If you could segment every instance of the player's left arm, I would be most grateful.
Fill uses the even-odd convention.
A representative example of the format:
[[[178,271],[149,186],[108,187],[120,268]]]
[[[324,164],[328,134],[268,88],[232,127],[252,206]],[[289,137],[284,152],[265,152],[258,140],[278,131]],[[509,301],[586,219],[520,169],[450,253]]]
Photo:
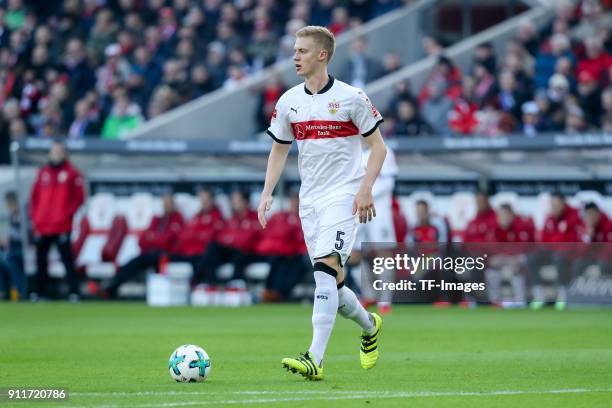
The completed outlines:
[[[371,153],[368,160],[366,168],[366,173],[363,179],[358,192],[355,197],[353,205],[353,214],[359,214],[359,219],[360,223],[365,223],[372,220],[376,215],[376,211],[374,205],[372,191],[373,186],[379,174],[387,153],[386,147],[379,129],[378,128],[364,139],[371,149]]]

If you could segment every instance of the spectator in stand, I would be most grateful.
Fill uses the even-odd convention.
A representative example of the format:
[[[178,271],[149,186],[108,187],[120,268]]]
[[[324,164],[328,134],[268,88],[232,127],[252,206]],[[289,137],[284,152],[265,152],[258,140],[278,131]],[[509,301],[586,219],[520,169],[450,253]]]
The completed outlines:
[[[474,102],[479,106],[483,106],[493,98],[496,87],[496,81],[492,71],[489,70],[486,65],[480,63],[476,63],[473,70],[473,76],[475,83],[473,93]]]
[[[572,262],[572,248],[564,244],[580,242],[580,232],[582,228],[582,223],[578,211],[567,204],[564,196],[558,192],[551,194],[550,205],[550,212],[544,223],[540,238],[541,244],[536,252],[529,255],[528,266],[530,277],[533,283],[533,299],[530,305],[532,309],[540,309],[544,304],[545,300],[540,271],[543,265],[553,264],[557,270],[557,290],[555,308],[559,310],[565,309],[567,300],[567,285],[571,282]]]
[[[294,53],[293,47],[295,42],[295,33],[300,29],[306,26],[306,24],[303,20],[297,19],[293,19],[288,21],[285,27],[285,33],[280,39],[278,45],[278,50],[276,58],[277,63],[292,57]]]
[[[584,44],[585,53],[584,57],[579,58],[576,69],[578,77],[583,73],[587,73],[599,83],[604,84],[608,71],[612,65],[612,56],[604,49],[602,40],[599,37],[595,36],[593,37],[589,37],[584,40]]]
[[[574,37],[583,40],[590,37],[601,36],[602,31],[608,30],[611,25],[612,19],[612,15],[608,12],[611,6],[610,1],[608,0],[588,0],[580,2],[579,11],[581,15],[581,20],[578,25],[573,31]]]
[[[96,74],[97,80],[97,91],[103,96],[112,94],[114,89],[121,84],[125,83],[128,79],[131,73],[129,63],[122,57],[120,45],[115,43],[107,46],[105,50],[106,61],[104,65],[98,69]]]
[[[226,47],[221,43],[216,41],[209,44],[208,48],[206,61],[207,67],[215,88],[219,88],[223,83],[226,77],[227,68],[226,57]]]
[[[264,291],[262,295],[262,301],[269,302],[288,300],[294,287],[300,282],[311,267],[306,248],[298,212],[299,208],[299,197],[297,191],[293,191],[289,197],[289,209],[285,211],[280,211],[271,216],[267,223],[266,227],[261,234],[261,239],[257,244],[255,250],[257,254],[265,256],[270,264],[270,272],[267,278]]]
[[[520,89],[513,72],[509,70],[503,70],[499,75],[499,90],[497,94],[497,103],[503,112],[510,113],[517,122],[521,119],[521,108],[523,104],[527,99],[527,95]]]
[[[146,106],[150,98],[153,91],[153,86],[161,81],[162,71],[158,63],[154,58],[150,50],[145,46],[140,46],[135,49],[133,62],[130,68],[131,74],[127,81],[127,85],[131,95],[141,106]]]
[[[474,58],[473,62],[474,66],[481,65],[490,73],[496,72],[497,68],[497,63],[494,48],[493,50],[492,44],[487,42],[480,44],[475,48],[474,53]]]
[[[476,112],[477,125],[473,133],[484,136],[491,137],[510,134],[515,131],[515,122],[512,116],[508,113],[499,110],[495,102],[491,100],[485,103],[483,107]]]
[[[397,109],[393,116],[395,117],[394,134],[398,136],[419,136],[430,135],[433,133],[432,129],[422,118],[414,101],[410,99],[399,100],[397,105]]]
[[[256,211],[251,209],[249,203],[249,193],[242,191],[236,191],[231,194],[232,216],[218,234],[216,240],[208,246],[200,262],[193,279],[193,283],[215,283],[219,281],[216,275],[218,267],[224,263],[229,262],[234,266],[233,281],[245,281],[244,269],[255,258],[255,249],[261,233]],[[237,285],[244,286],[243,282]]]
[[[438,57],[442,55],[444,48],[441,44],[436,38],[429,36],[424,36],[422,44],[424,52],[425,50],[426,57]]]
[[[158,251],[163,251],[167,253],[171,252],[176,242],[184,227],[185,223],[182,215],[176,208],[172,193],[163,194],[162,200],[163,206],[163,215],[153,217],[150,225],[146,230],[142,232],[139,238],[139,245],[142,253]]]
[[[367,56],[367,40],[363,37],[358,37],[351,42],[351,50],[348,61],[346,63],[341,72],[341,77],[351,85],[360,88],[364,88],[366,84],[376,79],[382,75],[382,68],[378,62],[372,58]]]
[[[264,88],[260,93],[259,105],[257,111],[257,121],[259,125],[259,129],[262,131],[267,129],[273,114],[276,103],[282,94],[285,92],[286,88],[283,83],[280,73],[277,73],[269,79]]]
[[[198,193],[201,209],[187,224],[183,225],[178,216],[174,215],[168,218],[164,228],[150,231],[150,235],[159,237],[161,241],[166,241],[166,244],[152,245],[145,245],[148,249],[120,268],[114,278],[102,291],[102,298],[113,298],[117,296],[117,292],[121,285],[147,269],[152,268],[160,272],[167,262],[186,262],[191,264],[194,272],[197,270],[202,256],[211,242],[215,240],[219,232],[223,229],[224,221],[221,213],[215,205],[213,192],[207,190],[203,190]],[[170,196],[163,201],[168,204],[173,203]],[[94,285],[91,290],[95,293],[99,290]],[[172,236],[172,240],[165,240],[168,236]],[[170,214],[176,214],[175,210],[171,210]],[[179,231],[175,232],[176,227]]]
[[[75,270],[70,238],[74,216],[84,201],[84,183],[82,175],[70,162],[64,145],[60,142],[54,142],[49,153],[49,163],[43,166],[39,171],[33,186],[30,201],[30,216],[33,223],[36,249],[36,285],[30,296],[31,300],[35,301],[48,295],[48,255],[51,245],[56,244],[66,271],[66,278],[69,288],[69,301],[75,301],[79,299],[77,278]]]
[[[595,77],[593,77],[591,73],[587,71],[579,72],[578,81],[578,91],[577,93],[579,106],[584,110],[585,116],[585,121],[592,126],[601,126],[600,119],[602,112],[602,106],[601,102],[602,100],[600,88]]]
[[[328,28],[336,37],[345,31],[349,29],[349,18],[350,16],[347,9],[345,7],[337,6],[332,11],[332,16],[331,21]]]
[[[538,33],[535,25],[532,21],[525,18],[519,24],[517,30],[517,39],[531,56],[536,57],[538,50],[540,41]]]
[[[253,36],[253,39],[251,43],[247,48],[247,54],[254,68],[254,72],[256,72],[271,65],[275,60],[277,49],[277,41],[270,29],[264,26],[257,26]]]
[[[439,56],[436,66],[428,76],[424,84],[418,97],[421,106],[428,101],[431,96],[432,85],[439,85],[444,82],[444,92],[452,101],[461,94],[462,87],[461,78],[461,71],[453,64],[451,60],[444,56]]]
[[[484,191],[478,191],[475,195],[476,208],[477,212],[475,218],[468,223],[465,231],[464,242],[474,243],[491,242],[495,242],[495,232],[497,228],[497,216],[493,208],[491,207],[488,193]]]
[[[601,97],[601,101],[602,113],[600,117],[600,121],[605,122],[606,118],[612,118],[612,86],[608,86],[602,93]]]
[[[568,134],[577,134],[585,132],[588,128],[585,120],[585,116],[583,111],[578,105],[572,104],[567,107],[566,111],[565,124],[564,132]]]
[[[612,133],[612,115],[608,115],[603,118],[602,131],[602,132],[607,134]]]
[[[533,101],[524,102],[521,108],[522,114],[522,120],[521,133],[528,137],[533,137],[540,133],[545,132],[549,129],[546,120],[542,118],[539,111],[539,107],[537,103]]]
[[[312,9],[311,16],[311,24],[315,25],[326,26],[330,25],[333,9],[335,7],[336,1],[334,0],[317,0],[314,5]]]
[[[190,78],[192,93],[190,98],[195,99],[211,92],[214,90],[214,85],[206,67],[204,64],[197,64],[192,67],[190,73]]]
[[[432,129],[435,135],[445,137],[450,135],[449,118],[449,113],[453,107],[453,103],[450,98],[446,95],[447,85],[443,80],[438,82],[430,83],[428,93],[429,97],[426,102],[422,105],[422,114],[424,119]]]
[[[549,105],[548,109],[545,114],[550,119],[552,130],[562,130],[565,126],[565,103],[570,91],[569,86],[569,81],[563,76],[559,74],[555,74],[550,78],[549,85],[546,95]]]
[[[109,56],[106,48],[112,44],[118,31],[118,27],[115,21],[113,21],[114,16],[110,9],[100,9],[95,16],[95,25],[91,28],[91,33],[87,42],[87,51],[96,66],[102,61],[104,53],[107,58],[114,56]],[[116,57],[121,50],[110,49],[115,53],[117,53]]]
[[[479,107],[476,101],[476,84],[474,78],[467,76],[463,78],[463,84],[461,96],[455,100],[453,108],[448,114],[448,122],[453,133],[457,135],[468,135],[474,133],[479,125],[477,114]]]
[[[142,123],[143,119],[138,105],[130,101],[125,89],[121,88],[117,88],[114,92],[114,103],[110,113],[105,120],[102,130],[102,139],[120,139],[138,127]]]
[[[388,52],[383,56],[382,67],[382,71],[381,76],[385,76],[395,72],[402,68],[402,64],[400,55],[396,52]]]
[[[565,77],[569,82],[569,87],[571,92],[574,93],[577,88],[577,82],[576,78],[574,74],[574,68],[570,59],[566,57],[560,57],[557,61],[555,68],[555,74],[559,74]]]
[[[75,103],[75,118],[69,128],[67,138],[76,139],[94,135],[97,130],[97,125],[94,118],[91,113],[90,104],[87,99],[83,98]]]
[[[554,34],[550,41],[550,51],[541,51],[536,58],[535,77],[535,85],[536,89],[546,88],[555,70],[558,58],[567,57],[572,61],[572,66],[575,66],[576,60],[574,55],[570,47],[570,43],[568,37],[564,34]]]
[[[24,268],[23,251],[21,227],[21,218],[16,192],[10,191],[5,194],[5,201],[9,216],[9,228],[7,238],[2,240],[0,244],[2,251],[0,262],[0,301],[8,294],[11,301],[17,301],[26,298],[26,280]],[[3,279],[2,272],[6,273],[9,285],[4,285],[5,279]]]

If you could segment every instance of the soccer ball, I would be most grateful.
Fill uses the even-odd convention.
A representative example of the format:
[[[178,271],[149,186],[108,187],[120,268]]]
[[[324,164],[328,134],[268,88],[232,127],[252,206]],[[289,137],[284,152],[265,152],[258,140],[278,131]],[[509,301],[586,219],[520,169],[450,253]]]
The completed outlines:
[[[183,345],[176,349],[172,354],[169,360],[168,366],[170,375],[176,382],[203,382],[209,376],[211,369],[211,362],[209,357],[202,347],[194,345]]]

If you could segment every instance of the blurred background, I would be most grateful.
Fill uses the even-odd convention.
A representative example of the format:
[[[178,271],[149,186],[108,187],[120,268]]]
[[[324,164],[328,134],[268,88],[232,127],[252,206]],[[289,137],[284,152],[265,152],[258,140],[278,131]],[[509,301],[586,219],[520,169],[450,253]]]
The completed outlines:
[[[327,26],[337,37],[337,50],[329,70],[336,78],[364,89],[385,118],[382,132],[398,163],[393,200],[393,216],[397,242],[526,242],[603,243],[612,242],[612,107],[611,2],[607,0],[405,0],[50,0],[46,1],[0,0],[0,186],[6,204],[0,213],[3,228],[0,295],[7,300],[78,299],[146,299],[151,305],[246,305],[255,302],[298,301],[312,297],[311,273],[296,212],[297,158],[294,150],[277,191],[271,227],[262,232],[253,214],[263,183],[271,140],[264,134],[276,102],[284,91],[298,83],[291,60],[295,31],[308,24]],[[571,300],[570,285],[581,275],[601,284],[609,272],[609,253],[572,258],[572,264],[553,250],[543,259],[524,245],[513,270],[503,267],[501,292],[478,301],[516,307],[552,302],[561,309]],[[611,293],[590,298],[593,303],[610,303]],[[526,283],[511,283],[520,274]],[[449,299],[427,299],[445,304]]]

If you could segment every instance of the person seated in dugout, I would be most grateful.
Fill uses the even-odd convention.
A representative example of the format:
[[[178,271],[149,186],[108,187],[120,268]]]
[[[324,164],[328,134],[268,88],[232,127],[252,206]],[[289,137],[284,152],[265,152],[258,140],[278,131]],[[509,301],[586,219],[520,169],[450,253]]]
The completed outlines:
[[[266,258],[270,265],[270,271],[265,283],[265,289],[262,295],[262,302],[273,302],[286,300],[290,298],[292,290],[302,279],[311,266],[307,251],[299,216],[299,195],[297,191],[292,191],[289,197],[289,210],[276,212],[269,220],[255,249],[256,253]]]
[[[414,227],[411,228],[408,235],[408,241],[414,245],[410,248],[416,254],[425,254],[428,256],[443,257],[447,256],[447,245],[450,239],[450,229],[448,223],[443,217],[433,214],[427,201],[423,200],[419,200],[415,203],[416,215],[416,221]],[[461,302],[463,298],[463,292],[458,291],[454,292],[439,290],[437,289],[429,295],[434,305],[441,307],[447,306],[454,302]],[[417,272],[425,272],[420,279],[432,279],[438,281],[443,280],[447,282],[458,282],[457,275],[452,271],[435,268]]]
[[[497,224],[497,219],[496,214],[490,204],[488,192],[483,191],[478,191],[475,196],[477,212],[476,216],[468,223],[465,233],[464,242],[468,242],[472,243],[479,242],[493,242],[495,238],[495,231]]]
[[[178,237],[185,224],[182,214],[177,210],[172,193],[163,194],[162,200],[163,204],[163,214],[159,216],[155,216],[152,220],[150,226],[139,236],[139,245],[142,253],[161,251],[170,252],[175,244]]]
[[[572,268],[576,258],[579,247],[576,243],[580,242],[580,232],[582,228],[582,222],[578,210],[568,205],[563,194],[556,192],[551,194],[549,214],[545,221],[544,226],[540,234],[539,244],[536,250],[528,255],[528,265],[529,277],[533,286],[533,299],[531,305],[532,309],[540,309],[544,304],[545,300],[542,278],[540,272],[544,265],[553,265],[557,272],[557,291],[555,307],[559,310],[566,308],[567,296],[567,288],[572,278]]]
[[[599,268],[600,273],[608,275],[612,275],[612,247],[608,244],[612,242],[612,220],[599,207],[595,202],[587,202],[584,207],[583,223],[584,223],[581,233],[581,238],[584,248],[582,248],[580,259],[576,262],[572,276],[577,277],[584,273],[589,267],[594,266]]]
[[[214,238],[216,223],[223,220],[220,214],[214,207],[211,194],[207,192],[200,192],[201,210],[186,226],[181,214],[176,209],[173,197],[170,193],[164,195],[163,200],[164,213],[160,216],[154,217],[149,228],[142,233],[139,240],[141,253],[126,264],[120,267],[112,280],[102,289],[101,294],[95,284],[90,284],[92,292],[99,294],[106,298],[112,298],[116,297],[119,287],[123,284],[149,268],[160,269],[167,261],[178,262],[189,262],[193,265],[197,264],[198,255],[201,256],[207,243]]]
[[[244,191],[234,191],[231,196],[232,216],[218,233],[215,240],[208,247],[199,261],[199,265],[192,279],[193,286],[200,283],[212,284],[218,283],[217,270],[223,263],[230,263],[234,266],[233,280],[245,280],[244,270],[247,265],[258,260],[255,248],[262,231],[258,221],[257,212],[249,207],[249,194]]]
[[[490,255],[485,274],[488,299],[492,305],[507,307],[523,307],[526,303],[525,273],[524,269],[525,259],[523,255],[534,241],[534,225],[531,218],[518,215],[509,203],[502,203],[497,210],[497,226],[495,232],[495,238],[496,246],[492,247],[488,246],[487,251]],[[502,269],[508,269],[512,271],[510,283],[512,290],[512,298],[502,298]]]

